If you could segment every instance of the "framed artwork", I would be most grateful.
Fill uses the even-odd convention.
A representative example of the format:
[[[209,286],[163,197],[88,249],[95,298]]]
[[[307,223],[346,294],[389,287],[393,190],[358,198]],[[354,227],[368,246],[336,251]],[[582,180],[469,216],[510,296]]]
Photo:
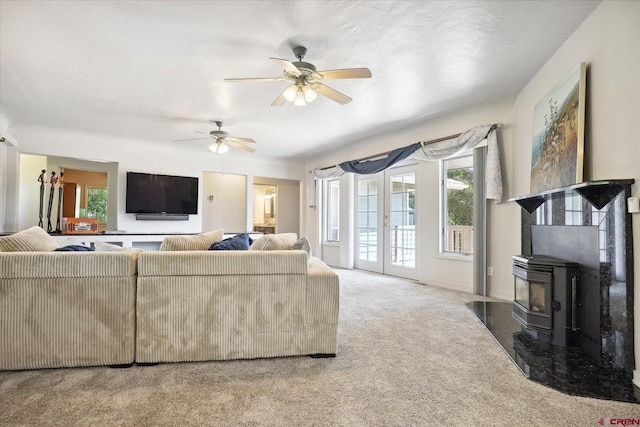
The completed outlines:
[[[567,186],[582,182],[583,176],[586,81],[586,63],[581,63],[564,79],[556,86],[535,106],[534,114],[530,189],[532,193],[536,193]]]

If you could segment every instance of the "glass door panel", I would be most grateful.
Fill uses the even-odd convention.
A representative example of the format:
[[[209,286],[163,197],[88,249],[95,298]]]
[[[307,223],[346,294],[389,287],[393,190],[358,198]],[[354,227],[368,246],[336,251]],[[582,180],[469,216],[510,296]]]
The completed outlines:
[[[355,260],[356,268],[377,272],[382,272],[382,234],[380,231],[382,228],[382,210],[381,206],[382,198],[379,192],[382,187],[381,182],[381,176],[375,175],[356,175],[356,182],[357,213],[356,220],[356,254]]]
[[[416,257],[417,253],[416,206],[416,166],[406,166],[405,167],[395,168],[385,171],[385,198],[388,202],[385,206],[385,252],[384,273],[413,279],[417,279]]]

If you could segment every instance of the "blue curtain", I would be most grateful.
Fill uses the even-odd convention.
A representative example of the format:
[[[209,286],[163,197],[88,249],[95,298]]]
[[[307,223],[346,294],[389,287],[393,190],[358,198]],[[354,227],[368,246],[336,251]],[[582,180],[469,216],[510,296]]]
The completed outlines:
[[[373,174],[386,169],[408,157],[421,147],[421,143],[419,142],[405,147],[399,148],[392,151],[384,158],[362,162],[355,160],[344,162],[339,164],[340,168],[347,172],[359,174]]]

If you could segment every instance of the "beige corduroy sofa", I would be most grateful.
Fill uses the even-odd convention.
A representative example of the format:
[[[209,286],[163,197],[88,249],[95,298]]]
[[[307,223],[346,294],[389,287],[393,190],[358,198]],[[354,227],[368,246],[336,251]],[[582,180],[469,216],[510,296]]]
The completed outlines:
[[[0,370],[11,370],[104,365],[127,365],[133,363],[135,356],[135,321],[137,266],[138,251],[69,253],[61,252],[0,252]]]
[[[317,257],[309,258],[304,250],[270,250],[266,251],[162,251],[141,253],[138,260],[136,348],[136,362],[143,363],[243,359],[299,355],[336,355],[337,341],[339,298],[339,283],[337,274]]]
[[[129,365],[134,362],[147,363],[236,359],[302,355],[336,355],[339,297],[338,275],[318,258],[310,258],[304,250],[213,251],[199,250],[171,250],[152,252],[133,250],[101,252],[53,252],[59,245],[42,230],[36,227],[9,237],[0,237],[0,370],[10,370],[108,365]],[[215,236],[199,235],[191,239],[208,247],[207,238],[220,239],[220,234]],[[185,237],[177,237],[177,247],[194,243],[181,241]]]

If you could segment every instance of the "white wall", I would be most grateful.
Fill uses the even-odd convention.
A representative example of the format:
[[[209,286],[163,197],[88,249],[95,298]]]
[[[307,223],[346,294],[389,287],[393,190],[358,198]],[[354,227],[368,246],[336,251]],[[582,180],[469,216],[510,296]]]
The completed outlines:
[[[18,231],[18,208],[16,203],[18,191],[18,181],[17,176],[18,172],[19,158],[18,152],[16,148],[5,143],[0,143],[0,232],[13,232]]]
[[[226,233],[239,233],[252,230],[246,230],[247,218],[246,175],[241,175],[204,172],[202,182],[203,189],[202,196],[202,231],[210,231],[220,229],[224,229]]]
[[[561,80],[580,62],[588,63],[587,80],[587,115],[585,160],[585,180],[614,179],[636,179],[631,191],[635,195],[640,195],[640,81],[638,77],[640,68],[640,1],[604,1],[585,21],[526,86],[521,92],[514,105],[514,149],[507,161],[514,166],[510,175],[514,184],[510,192],[511,196],[529,193],[529,179],[533,109],[539,100]],[[635,303],[635,343],[636,369],[633,381],[640,387],[640,292],[640,214],[633,214]]]
[[[19,155],[17,148],[18,141],[12,136],[8,134],[8,128],[11,122],[7,116],[1,112],[5,110],[0,102],[0,136],[4,137],[5,141],[0,143],[0,232],[14,232],[18,230],[18,211],[17,206],[18,182],[17,177],[18,173]]]
[[[40,183],[36,180],[43,169],[47,172],[47,157],[43,156],[25,155],[20,156],[19,195],[20,193],[18,210],[20,213],[18,227],[19,231],[39,224],[39,211]],[[47,223],[47,206],[49,195],[49,177],[45,173],[45,190],[43,200],[43,225],[46,231]]]
[[[177,145],[170,142],[133,140],[98,134],[48,128],[21,126],[13,124],[10,131],[20,142],[20,153],[70,157],[93,160],[118,162],[117,193],[118,198],[117,219],[117,229],[129,232],[146,233],[191,233],[203,231],[202,212],[203,207],[202,184],[200,188],[201,196],[197,215],[191,215],[188,221],[136,221],[134,214],[125,214],[126,171],[130,171],[201,177],[205,171],[245,175],[249,181],[255,175],[298,180],[302,178],[303,172],[300,164],[292,161],[262,160],[258,153],[252,155],[228,153],[222,156],[207,152],[196,146]]]

